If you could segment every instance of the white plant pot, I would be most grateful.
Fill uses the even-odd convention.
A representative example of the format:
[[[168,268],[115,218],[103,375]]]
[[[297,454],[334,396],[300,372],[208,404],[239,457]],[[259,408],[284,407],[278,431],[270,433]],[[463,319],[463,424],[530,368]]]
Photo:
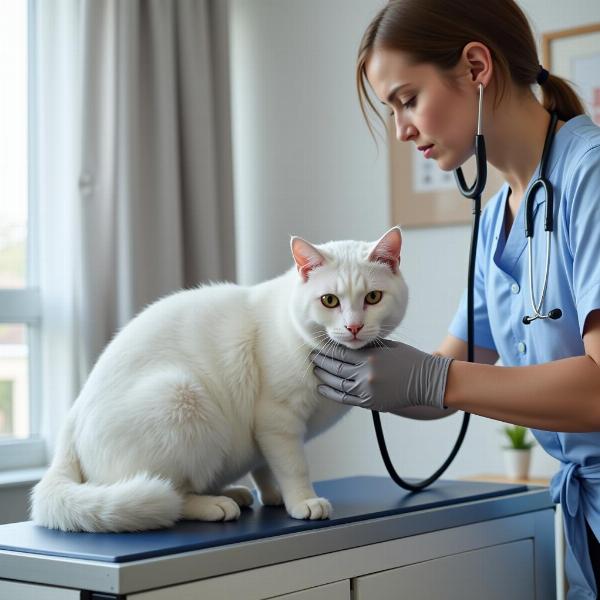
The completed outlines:
[[[506,474],[509,479],[519,480],[520,479],[528,479],[531,455],[531,449],[522,449],[505,448],[503,451]]]

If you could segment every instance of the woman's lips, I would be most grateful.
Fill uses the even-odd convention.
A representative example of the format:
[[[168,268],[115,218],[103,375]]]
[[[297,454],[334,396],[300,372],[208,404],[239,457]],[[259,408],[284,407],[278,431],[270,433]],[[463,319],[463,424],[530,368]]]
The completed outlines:
[[[418,150],[423,152],[424,157],[427,159],[431,157],[431,153],[433,149],[434,146],[435,145],[431,144],[429,145],[424,146],[420,146],[419,145]]]

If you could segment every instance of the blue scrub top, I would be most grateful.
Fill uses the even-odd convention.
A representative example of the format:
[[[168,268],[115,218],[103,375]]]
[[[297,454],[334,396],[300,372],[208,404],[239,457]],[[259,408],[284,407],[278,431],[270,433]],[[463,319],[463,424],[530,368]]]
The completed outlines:
[[[542,312],[559,307],[563,316],[557,320],[537,320],[525,326],[522,321],[523,316],[532,314],[529,284],[527,243],[524,231],[525,202],[522,201],[508,236],[505,235],[504,218],[509,189],[506,183],[482,210],[477,252],[474,299],[475,345],[496,350],[505,366],[519,366],[537,364],[585,354],[582,333],[587,315],[595,309],[600,309],[600,129],[584,114],[567,121],[556,134],[547,165],[547,176],[554,189],[554,218],[548,286]],[[596,586],[589,557],[585,525],[586,519],[600,540],[600,433],[568,433],[533,430],[534,436],[549,454],[561,461],[561,468],[552,480],[551,491],[555,502],[560,502],[563,509],[567,547],[566,570],[569,581],[569,600],[596,598]],[[545,270],[547,234],[544,230],[545,201],[543,191],[537,190],[534,204],[535,228],[533,243],[534,293],[538,303]],[[465,291],[449,330],[451,335],[467,340],[467,303]],[[537,177],[537,168],[529,186]]]

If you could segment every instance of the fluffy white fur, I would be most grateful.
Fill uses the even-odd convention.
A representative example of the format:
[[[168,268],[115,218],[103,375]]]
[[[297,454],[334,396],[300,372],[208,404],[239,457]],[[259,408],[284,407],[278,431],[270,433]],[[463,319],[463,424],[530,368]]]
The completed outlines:
[[[385,336],[401,322],[407,303],[407,288],[398,269],[401,243],[400,229],[392,228],[376,243],[340,241],[314,246],[299,238],[291,238],[296,266],[279,277],[251,287],[217,284],[175,293],[148,306],[117,334],[101,355],[67,417],[51,467],[32,493],[32,518],[37,524],[67,531],[132,531],[165,527],[182,518],[212,521],[237,519],[242,506],[251,505],[253,497],[248,488],[227,486],[250,471],[263,505],[285,505],[288,514],[297,519],[328,519],[332,508],[326,499],[315,496],[302,443],[335,423],[348,409],[318,396],[309,356],[311,349],[322,349],[330,342],[356,348]],[[365,295],[372,290],[383,290],[382,300],[376,305],[365,304]],[[320,300],[324,294],[336,294],[341,306],[327,309]],[[364,324],[355,337],[345,326]]]

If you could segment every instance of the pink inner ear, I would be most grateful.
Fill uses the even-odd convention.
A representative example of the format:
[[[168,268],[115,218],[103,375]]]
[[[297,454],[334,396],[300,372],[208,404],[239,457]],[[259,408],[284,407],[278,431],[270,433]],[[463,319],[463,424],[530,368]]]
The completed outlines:
[[[369,255],[369,260],[375,262],[380,262],[388,265],[391,269],[393,273],[397,273],[400,260],[400,256],[402,241],[401,233],[398,228],[394,228],[384,235],[379,241],[376,246]]]
[[[321,262],[317,263],[312,263],[308,262],[302,265],[303,266],[298,265],[298,270],[304,281],[307,281],[309,275],[311,271],[318,267],[322,264]]]
[[[392,256],[386,256],[381,254],[371,258],[372,261],[381,263],[386,264],[389,266],[393,273],[397,273],[398,271],[399,259]]]
[[[310,272],[323,264],[324,262],[323,256],[310,244],[304,240],[297,238],[292,242],[292,250],[298,271],[305,283],[308,279]]]

